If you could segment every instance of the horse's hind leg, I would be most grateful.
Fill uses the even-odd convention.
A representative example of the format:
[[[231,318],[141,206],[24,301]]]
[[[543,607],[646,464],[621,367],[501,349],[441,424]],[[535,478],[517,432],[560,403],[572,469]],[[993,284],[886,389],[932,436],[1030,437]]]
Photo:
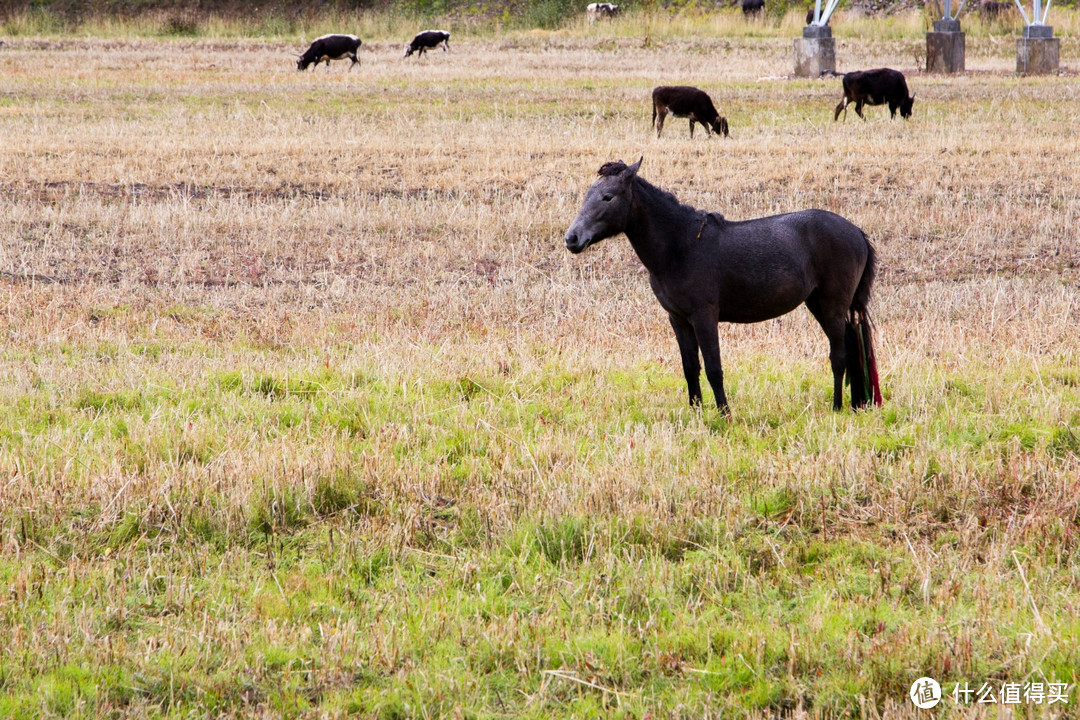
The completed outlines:
[[[679,348],[691,406],[699,406],[702,401],[702,397],[700,385],[700,365],[698,351],[698,342],[692,325],[684,319],[669,314],[669,321],[675,333]]]
[[[829,358],[834,380],[833,397],[833,410],[838,411],[843,408],[843,383],[846,366],[846,345],[845,341],[846,313],[841,310],[839,313],[823,310],[816,291],[805,302],[807,307],[821,326],[829,340],[830,350]]]

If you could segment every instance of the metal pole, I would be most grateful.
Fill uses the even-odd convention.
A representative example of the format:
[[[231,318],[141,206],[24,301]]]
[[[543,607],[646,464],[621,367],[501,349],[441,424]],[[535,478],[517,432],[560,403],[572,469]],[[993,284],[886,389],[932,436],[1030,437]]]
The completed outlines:
[[[827,23],[833,12],[836,8],[840,0],[828,0],[828,4],[824,13],[818,21],[814,21],[818,24],[823,24]]]
[[[1032,23],[1027,14],[1023,6],[1019,0],[1014,0],[1015,3],[1026,23],[1024,24],[1031,25]]]
[[[1033,0],[1033,11],[1032,15],[1036,24],[1042,24],[1041,17],[1041,0]]]

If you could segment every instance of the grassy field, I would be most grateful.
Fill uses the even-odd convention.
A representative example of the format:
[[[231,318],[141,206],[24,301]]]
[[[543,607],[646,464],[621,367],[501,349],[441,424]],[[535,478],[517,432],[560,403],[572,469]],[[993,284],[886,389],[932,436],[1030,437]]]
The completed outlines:
[[[922,674],[943,684],[1069,682],[1068,704],[1017,704],[1017,716],[1077,717],[1080,646],[1080,188],[1076,18],[1061,12],[1063,76],[1017,79],[1013,38],[969,31],[966,76],[922,76],[915,65],[924,41],[919,17],[837,28],[839,71],[888,65],[905,71],[917,96],[911,122],[891,121],[883,107],[833,123],[839,80],[791,80],[793,23],[745,28],[732,19],[636,20],[605,27],[467,36],[417,62],[403,60],[396,30],[366,40],[360,70],[294,71],[304,37],[9,34],[0,50],[0,606],[0,717],[35,717],[722,718],[916,716],[907,689]],[[804,309],[770,323],[720,329],[732,415],[688,409],[674,338],[627,241],[619,237],[572,257],[561,240],[602,162],[643,156],[642,175],[692,204],[739,219],[815,206],[839,212],[866,230],[882,258],[873,304],[886,404],[874,411],[833,413],[825,337]],[[649,130],[649,89],[679,82],[707,88],[731,124],[732,139],[690,139],[679,120],[658,141]],[[958,705],[949,697],[933,717],[996,717],[1004,705]]]

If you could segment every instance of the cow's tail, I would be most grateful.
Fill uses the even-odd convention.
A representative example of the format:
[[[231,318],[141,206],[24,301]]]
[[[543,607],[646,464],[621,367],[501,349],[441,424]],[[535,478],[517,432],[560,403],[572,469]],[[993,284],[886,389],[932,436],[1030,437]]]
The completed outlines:
[[[851,399],[852,407],[858,409],[872,403],[880,406],[883,400],[880,388],[872,337],[872,325],[868,311],[868,304],[876,272],[876,253],[872,245],[864,234],[867,250],[867,258],[849,310],[849,317],[845,332],[846,366],[846,375],[851,388]]]

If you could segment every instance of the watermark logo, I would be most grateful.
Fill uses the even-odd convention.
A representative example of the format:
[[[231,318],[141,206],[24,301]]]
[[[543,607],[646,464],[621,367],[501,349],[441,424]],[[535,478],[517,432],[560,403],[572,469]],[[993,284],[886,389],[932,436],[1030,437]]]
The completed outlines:
[[[938,682],[932,678],[928,677],[921,677],[912,684],[909,694],[911,700],[914,705],[921,709],[930,709],[938,705],[942,698],[941,688]]]
[[[1039,705],[1069,704],[1072,685],[1063,682],[1038,681],[993,683],[985,682],[978,686],[972,685],[965,681],[955,683],[954,689],[945,696],[940,685],[935,679],[928,677],[919,677],[911,686],[909,694],[912,704],[921,709],[930,709],[935,707],[947,697],[951,697],[957,706],[967,706],[987,704],[1020,705],[1018,704]]]

